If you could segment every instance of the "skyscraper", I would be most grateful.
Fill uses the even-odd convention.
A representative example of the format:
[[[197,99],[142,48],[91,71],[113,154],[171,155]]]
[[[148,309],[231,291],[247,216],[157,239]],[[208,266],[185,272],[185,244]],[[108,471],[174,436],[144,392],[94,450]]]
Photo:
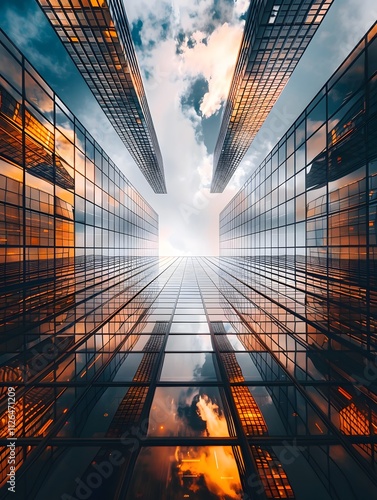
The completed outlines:
[[[377,391],[376,334],[376,211],[377,27],[375,23],[220,215],[220,257],[158,257],[158,216],[12,42],[0,32],[0,136],[1,249],[0,454],[0,497],[12,498],[9,489],[15,481],[15,498],[43,500],[101,499],[233,499],[360,500],[377,497],[376,462]]]
[[[251,0],[247,15],[244,33],[227,101],[224,108],[220,130],[214,153],[214,163],[211,193],[221,193],[227,185],[273,106],[279,97],[288,80],[331,5],[333,0],[316,0],[298,1],[292,0],[268,1]]]
[[[376,332],[377,328],[376,273],[376,166],[377,94],[376,90],[377,58],[377,24],[375,24],[301,114],[220,215],[220,247],[222,267],[225,276],[230,276],[226,298],[234,305],[237,292],[246,295],[252,305],[241,300],[237,309],[248,321],[260,340],[279,357],[280,362],[299,380],[322,380],[336,385],[325,390],[317,388],[319,394],[326,394],[331,408],[330,413],[337,413],[336,430],[342,437],[375,435],[376,409],[374,403],[376,388]],[[354,449],[372,466],[375,450],[374,440],[353,442]],[[291,363],[300,358],[303,365],[299,368]]]
[[[149,109],[141,76],[123,3],[119,0],[87,0],[58,2],[47,0],[38,1],[85,80],[113,126],[154,191],[158,193],[166,193],[166,189],[162,157]]]
[[[16,349],[24,345],[26,332],[36,327],[36,333],[31,333],[30,339],[38,338],[38,324],[42,319],[58,313],[73,303],[78,292],[74,276],[78,268],[82,266],[82,279],[88,282],[93,279],[97,264],[109,273],[126,271],[128,258],[154,257],[158,255],[158,215],[134,188],[83,126],[3,33],[0,40],[2,68],[0,87],[0,112],[1,140],[0,144],[2,228],[2,278],[4,286],[1,304],[2,315],[3,349]],[[55,331],[53,321],[44,333]]]
[[[158,215],[134,188],[83,126],[5,35],[0,32],[1,79],[0,83],[1,247],[1,318],[0,323],[1,381],[17,386],[17,399],[13,409],[15,434],[41,436],[52,428],[57,415],[54,409],[57,395],[67,391],[38,385],[37,380],[50,380],[52,366],[57,367],[63,379],[70,380],[77,355],[85,358],[80,377],[83,382],[108,357],[105,350],[123,343],[123,333],[138,330],[134,320],[144,315],[144,303],[149,299],[140,284],[150,273],[149,266],[158,254]],[[9,437],[9,409],[6,405],[7,388],[2,385],[1,438]],[[5,486],[10,473],[8,448],[3,447],[0,456],[1,485]],[[23,464],[32,448],[21,447],[15,450],[14,462],[17,469]],[[128,304],[136,295],[139,306],[130,310]],[[71,353],[79,344],[83,354]],[[99,348],[103,354],[92,356]],[[86,318],[79,327],[80,318]]]

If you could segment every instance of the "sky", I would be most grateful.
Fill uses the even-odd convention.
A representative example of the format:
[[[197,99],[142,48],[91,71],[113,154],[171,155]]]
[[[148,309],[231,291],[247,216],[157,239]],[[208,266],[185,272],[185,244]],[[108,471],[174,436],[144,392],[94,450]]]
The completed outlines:
[[[323,85],[377,18],[377,0],[335,0],[287,85],[228,186],[221,194],[209,194],[213,163],[213,152],[221,122],[221,114],[228,92],[243,32],[245,14],[250,0],[126,0],[125,5],[148,101],[163,159],[168,195],[155,195],[99,106],[35,0],[1,0],[0,26],[20,49],[123,172],[134,186],[159,214],[160,234],[160,255],[218,255],[218,226],[219,214]]]

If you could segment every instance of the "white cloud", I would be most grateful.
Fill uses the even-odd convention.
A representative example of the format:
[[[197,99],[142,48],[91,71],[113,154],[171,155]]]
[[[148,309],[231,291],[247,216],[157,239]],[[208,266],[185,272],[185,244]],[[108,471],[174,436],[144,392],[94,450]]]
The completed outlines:
[[[199,165],[197,169],[201,180],[201,187],[206,188],[210,188],[211,180],[212,180],[213,164],[213,155],[208,155],[207,153],[207,155],[203,157],[202,161]]]
[[[344,59],[348,54],[360,40],[361,38],[377,19],[377,2],[374,0],[364,0],[358,3],[357,8],[355,5],[355,0],[344,0],[339,6],[338,22],[342,27],[346,27],[346,31],[342,43],[338,44],[339,52]]]
[[[216,29],[210,36],[206,36],[206,33],[199,31],[194,32],[190,39],[194,41],[195,44],[193,48],[189,48],[188,39],[182,49],[182,55],[183,63],[186,73],[186,77],[195,78],[202,76],[207,80],[209,89],[203,98],[200,108],[202,115],[207,118],[219,111],[228,94],[241,41],[243,30],[243,24],[231,25],[225,23]]]
[[[212,30],[214,4],[213,0],[200,0],[194,3],[188,0],[160,2],[154,6],[152,12],[146,1],[128,2],[127,9],[131,20],[142,20],[143,24],[141,32],[141,37],[144,49],[139,55],[143,69],[152,75],[152,81],[145,81],[147,91],[153,86],[162,84],[165,78],[173,75],[189,83],[202,76],[207,80],[209,88],[203,99],[200,109],[203,116],[209,117],[219,110],[228,93],[242,36],[244,22],[239,21],[239,17],[246,9],[249,2],[245,0],[235,2],[233,10],[225,15],[225,11],[230,9],[229,4],[225,2],[219,3],[221,13],[233,23],[217,21],[218,25],[213,31],[208,32],[210,26]],[[168,27],[170,41],[179,35],[184,37],[180,46],[180,55],[172,50],[168,57],[168,61],[164,61],[158,58],[162,35],[162,24]],[[187,90],[188,84],[181,91]]]
[[[149,78],[144,81],[147,97],[163,158],[168,191],[167,195],[161,196],[146,194],[147,199],[160,215],[160,254],[183,255],[216,255],[218,251],[218,213],[223,208],[225,199],[230,197],[233,191],[224,196],[209,195],[209,188],[212,175],[212,158],[197,132],[201,127],[201,118],[192,107],[182,107],[181,98],[189,93],[193,83],[200,77],[208,80],[209,90],[204,102],[208,115],[219,109],[221,101],[226,98],[232,74],[231,66],[235,63],[242,30],[240,23],[234,25],[230,24],[233,6],[226,2],[220,3],[223,15],[229,22],[218,20],[215,26],[213,19],[214,0],[158,2],[151,7],[149,2],[134,0],[126,3],[127,12],[130,22],[141,20],[143,24],[140,34],[144,50],[138,50],[139,64],[143,71],[148,70]],[[189,39],[196,44],[189,49]],[[165,22],[165,31],[160,30]]]
[[[235,0],[234,2],[235,10],[235,14],[239,17],[246,12],[250,4],[250,0]]]

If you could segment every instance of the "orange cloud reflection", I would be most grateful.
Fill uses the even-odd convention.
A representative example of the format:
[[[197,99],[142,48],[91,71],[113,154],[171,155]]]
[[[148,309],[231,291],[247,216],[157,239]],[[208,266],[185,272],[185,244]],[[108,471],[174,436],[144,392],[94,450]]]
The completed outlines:
[[[239,499],[241,494],[241,485],[237,465],[230,447],[205,447],[195,448],[177,447],[175,454],[176,465],[181,487],[186,490],[196,493],[206,488],[220,499],[229,498]]]

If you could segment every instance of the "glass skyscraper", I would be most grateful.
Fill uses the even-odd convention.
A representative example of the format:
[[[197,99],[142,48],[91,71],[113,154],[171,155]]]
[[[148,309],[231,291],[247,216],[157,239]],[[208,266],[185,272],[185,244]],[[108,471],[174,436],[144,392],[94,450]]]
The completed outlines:
[[[48,500],[158,499],[233,500],[239,499],[358,500],[377,498],[376,461],[377,443],[376,280],[377,24],[372,27],[220,215],[220,257],[158,257],[158,215],[4,33],[0,32],[0,225],[1,314],[0,329],[0,498]]]
[[[158,215],[134,188],[97,143],[5,35],[1,32],[0,41],[1,75],[0,80],[0,100],[1,262],[1,352],[7,356],[28,357],[29,349],[44,345],[51,335],[56,336],[76,319],[67,312],[82,293],[85,301],[86,291],[94,287],[92,309],[96,309],[96,296],[103,286],[109,295],[127,282],[124,276],[141,260],[146,262],[158,255]],[[3,367],[1,373],[5,376],[23,378],[17,361],[13,368]],[[86,305],[81,312],[85,315]]]
[[[376,491],[370,465],[374,455],[372,428],[373,403],[362,392],[356,396],[354,385],[341,376],[334,360],[327,366],[319,351],[304,352],[304,333],[300,333],[296,341],[286,332],[269,333],[266,339],[250,320],[258,308],[244,281],[246,274],[216,258],[171,258],[136,264],[122,275],[125,281],[112,289],[101,281],[102,292],[94,298],[88,289],[82,291],[60,322],[62,327],[53,343],[47,334],[45,344],[13,356],[3,367],[17,393],[17,491],[21,498],[94,498],[146,498],[230,498],[362,499]],[[97,292],[99,286],[93,281],[87,285]],[[1,468],[8,468],[4,457]],[[273,346],[280,341],[281,351]],[[286,319],[276,315],[276,322]]]
[[[224,108],[220,130],[215,149],[211,193],[221,193],[227,185],[289,79],[307,46],[316,32],[333,1],[334,0],[308,0],[304,1],[288,0],[251,0],[246,20],[243,37],[227,101]]]
[[[251,328],[299,383],[310,381],[325,384],[304,388],[317,403],[323,400],[325,414],[341,438],[353,436],[352,449],[375,471],[375,437],[377,417],[375,404],[376,380],[377,284],[376,280],[377,148],[377,24],[375,24],[294,123],[220,215],[220,250],[222,267],[227,277],[228,299],[234,305],[237,294],[243,293],[251,303],[240,300],[238,311],[246,317]]]
[[[38,0],[38,1],[91,90],[133,158],[155,193],[166,193],[166,189],[162,157],[147,101],[124,6],[122,0],[65,0],[61,2],[57,0]]]

